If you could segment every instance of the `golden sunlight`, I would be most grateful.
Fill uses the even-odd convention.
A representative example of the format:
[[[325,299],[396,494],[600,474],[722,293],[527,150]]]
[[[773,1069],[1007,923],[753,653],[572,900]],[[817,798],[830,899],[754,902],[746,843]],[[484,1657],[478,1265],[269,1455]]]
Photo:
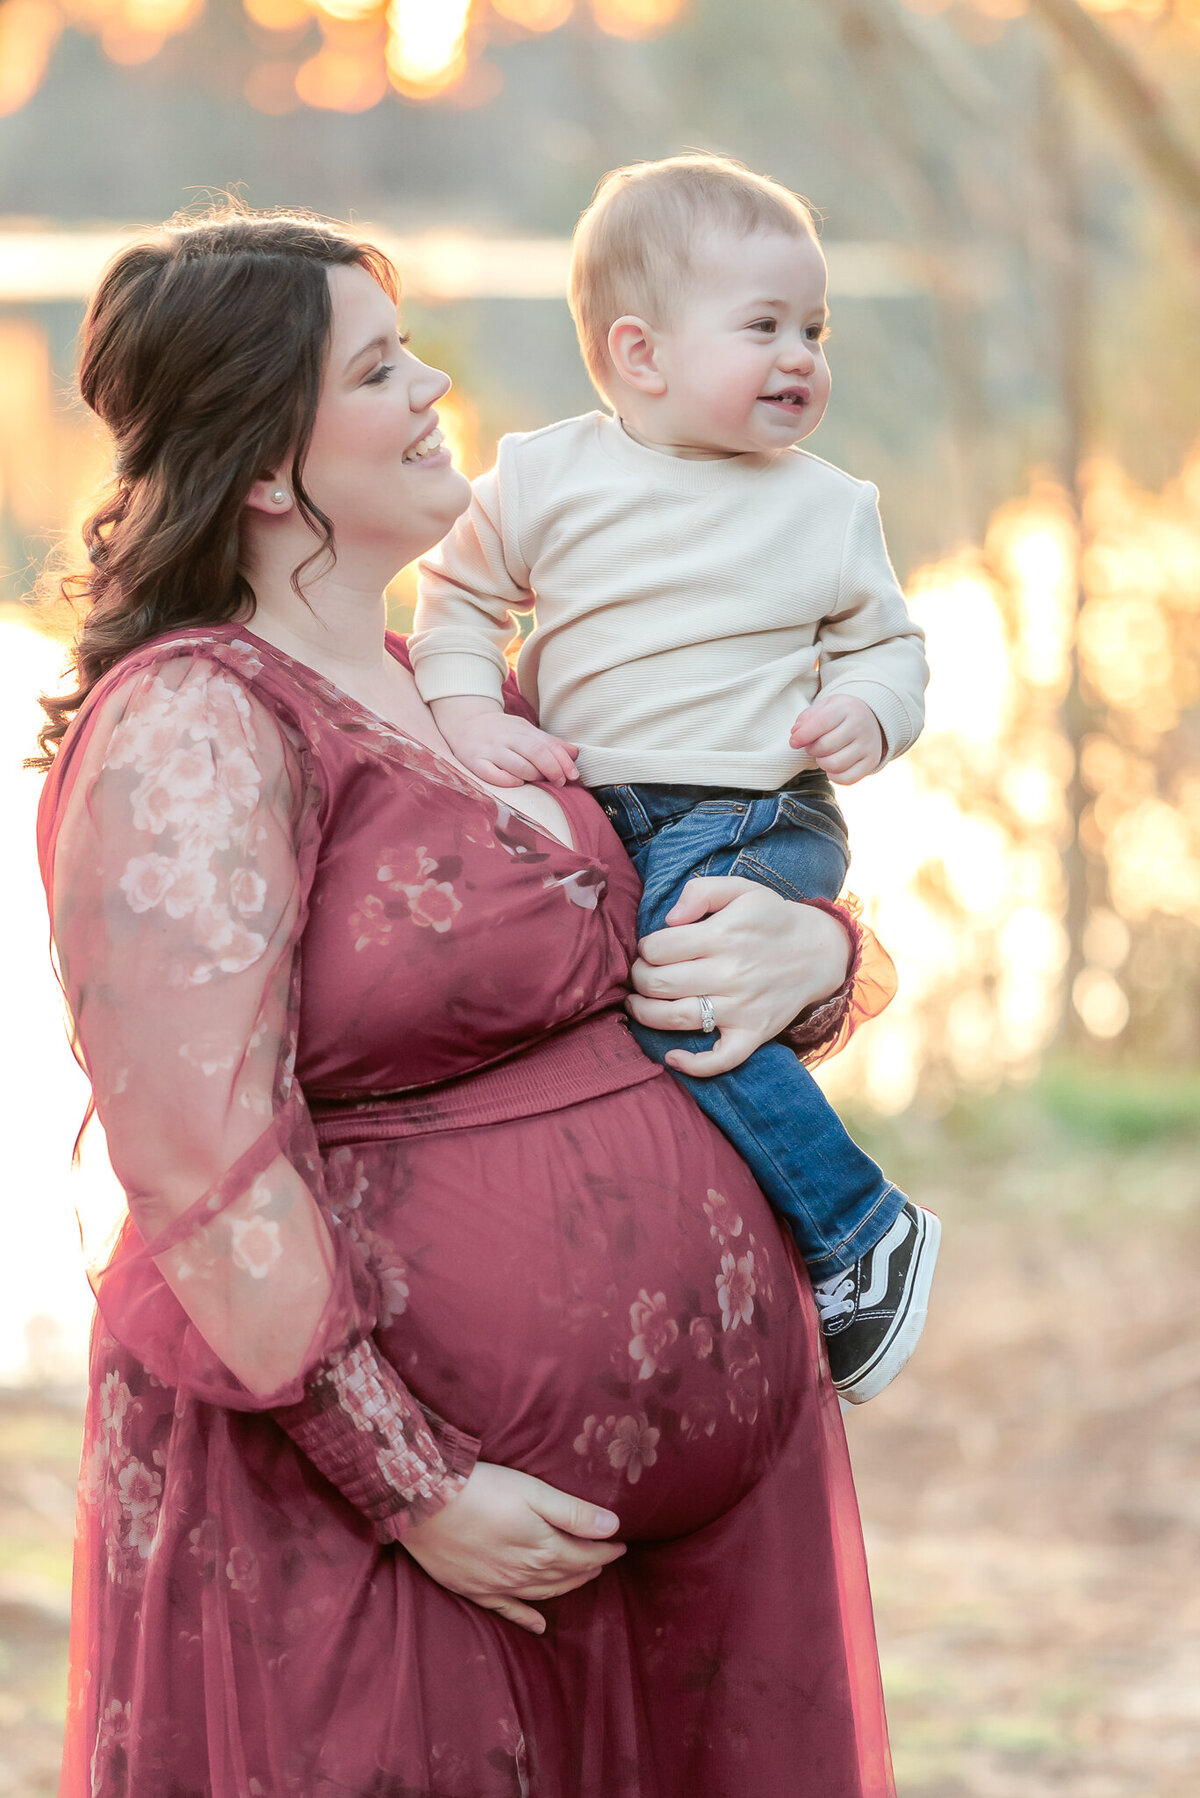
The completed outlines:
[[[459,87],[470,68],[472,35],[485,39],[489,14],[534,35],[564,26],[575,10],[575,0],[242,0],[247,19],[268,33],[298,34],[314,23],[322,33],[323,45],[297,67],[293,61],[265,60],[252,69],[244,84],[245,98],[262,113],[281,114],[299,104],[346,112],[362,111],[377,104],[390,88],[407,99],[432,100]],[[208,0],[7,0],[0,10],[0,115],[18,110],[37,92],[63,29],[69,27],[98,38],[105,56],[116,63],[135,64],[153,59],[168,39],[188,29],[204,14]],[[684,13],[688,0],[589,0],[590,13],[599,30],[616,37],[639,38],[664,30]]]
[[[685,8],[686,0],[590,0],[593,16],[601,29],[611,35],[633,38],[650,35],[664,29],[679,18]]]
[[[566,22],[573,10],[574,0],[490,0],[491,8],[495,13],[529,31],[538,33],[554,30]]]
[[[475,26],[482,43],[490,15],[535,35],[559,29],[578,9],[572,0],[272,0],[242,0],[245,13],[254,24],[270,32],[296,34],[315,21],[325,44],[297,68],[293,62],[265,60],[252,70],[245,83],[245,96],[259,111],[279,115],[298,104],[353,113],[376,105],[390,88],[407,99],[431,100],[459,88],[471,66],[471,44]],[[204,14],[208,0],[8,0],[0,10],[0,115],[18,110],[36,93],[65,26],[95,36],[112,62],[131,64],[152,60],[168,39],[188,29]],[[607,35],[631,39],[654,35],[681,20],[689,0],[587,0],[587,9],[596,27]],[[1200,0],[1081,0],[1087,10],[1115,23],[1123,19],[1150,25],[1163,21],[1200,33]],[[1027,12],[1028,0],[968,0],[976,12],[999,28]],[[911,11],[928,16],[947,11],[952,0],[903,0]],[[351,43],[337,37],[337,24],[365,27],[365,35]]]
[[[416,98],[431,97],[457,83],[466,69],[466,38],[471,12],[471,0],[444,0],[433,6],[426,0],[391,0],[387,12],[388,37],[385,56],[389,78],[399,93]]]
[[[64,20],[61,10],[52,0],[10,0],[0,12],[0,116],[16,112],[30,99],[40,86],[52,52],[62,32]]]
[[[60,996],[50,967],[46,909],[33,851],[39,777],[20,768],[21,759],[32,751],[41,715],[37,694],[60,685],[64,660],[63,647],[35,629],[15,608],[0,611],[0,815],[5,841],[14,846],[0,891],[0,917],[5,945],[5,1015],[22,1026],[0,1035],[0,1075],[7,1101],[9,1167],[5,1195],[9,1251],[0,1261],[0,1384],[72,1381],[81,1375],[92,1300],[84,1274],[76,1209],[104,1234],[122,1200],[104,1152],[102,1133],[93,1125],[86,1136],[79,1171],[70,1168],[69,1149],[87,1105],[87,1085],[69,1050]]]

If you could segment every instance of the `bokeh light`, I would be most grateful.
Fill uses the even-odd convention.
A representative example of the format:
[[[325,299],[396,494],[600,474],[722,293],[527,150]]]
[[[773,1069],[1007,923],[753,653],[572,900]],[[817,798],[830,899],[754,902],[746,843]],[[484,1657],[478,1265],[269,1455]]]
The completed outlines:
[[[300,41],[319,31],[322,43],[293,61],[270,57],[257,64],[244,81],[244,97],[260,111],[278,115],[297,105],[347,112],[366,111],[391,91],[408,100],[431,101],[461,88],[471,69],[475,47],[485,44],[490,24],[537,34],[557,30],[580,11],[604,34],[641,39],[666,29],[684,14],[688,0],[579,0],[492,0],[242,0],[248,22],[257,29]],[[105,56],[117,63],[134,64],[153,60],[168,40],[190,29],[204,16],[209,0],[9,0],[0,10],[0,114],[16,111],[38,90],[60,37],[67,27],[98,38]]]
[[[244,96],[260,111],[278,115],[297,105],[348,112],[362,111],[380,102],[390,90],[407,100],[433,100],[461,89],[493,26],[538,34],[553,31],[579,16],[606,35],[630,40],[652,36],[679,22],[688,11],[688,0],[373,0],[241,0],[249,23],[263,30],[299,40],[318,30],[322,45],[291,61],[268,58],[252,69],[244,84]],[[9,0],[0,10],[0,114],[19,110],[38,89],[60,37],[67,27],[97,37],[106,56],[117,63],[133,64],[152,60],[168,40],[193,27],[205,13],[209,0]],[[1106,21],[1151,25],[1169,16],[1173,25],[1200,33],[1200,0],[1081,0],[1087,10]],[[1028,11],[1028,0],[956,0],[998,32]],[[949,11],[955,0],[903,0],[911,12],[930,15]],[[362,28],[351,41],[337,27]]]

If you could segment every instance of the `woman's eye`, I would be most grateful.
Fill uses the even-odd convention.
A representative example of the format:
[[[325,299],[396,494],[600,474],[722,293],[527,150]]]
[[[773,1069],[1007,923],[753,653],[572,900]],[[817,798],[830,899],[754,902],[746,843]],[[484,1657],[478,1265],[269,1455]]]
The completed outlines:
[[[385,383],[394,371],[394,364],[383,363],[367,378],[364,384],[373,385],[381,385]]]

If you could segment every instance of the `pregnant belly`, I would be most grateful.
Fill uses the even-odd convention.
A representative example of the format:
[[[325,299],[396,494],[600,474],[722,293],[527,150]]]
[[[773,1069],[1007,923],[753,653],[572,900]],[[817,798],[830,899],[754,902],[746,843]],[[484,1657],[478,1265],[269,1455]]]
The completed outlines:
[[[777,1224],[741,1160],[673,1082],[662,1079],[538,1118],[334,1151],[326,1162],[331,1195],[378,1277],[383,1307],[379,1341],[423,1403],[482,1441],[481,1458],[518,1468],[617,1511],[625,1538],[657,1539],[693,1531],[723,1514],[748,1492],[780,1451],[815,1375],[812,1329]]]

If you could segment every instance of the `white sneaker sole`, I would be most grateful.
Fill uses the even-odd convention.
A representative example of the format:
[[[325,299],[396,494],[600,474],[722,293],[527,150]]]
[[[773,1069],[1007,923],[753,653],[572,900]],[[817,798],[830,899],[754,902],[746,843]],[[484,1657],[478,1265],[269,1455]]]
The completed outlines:
[[[910,1264],[896,1325],[891,1334],[881,1345],[877,1357],[850,1382],[835,1385],[839,1398],[849,1404],[863,1404],[878,1395],[896,1378],[912,1355],[925,1326],[930,1291],[941,1241],[941,1221],[935,1214],[919,1206],[914,1206],[920,1236]]]

